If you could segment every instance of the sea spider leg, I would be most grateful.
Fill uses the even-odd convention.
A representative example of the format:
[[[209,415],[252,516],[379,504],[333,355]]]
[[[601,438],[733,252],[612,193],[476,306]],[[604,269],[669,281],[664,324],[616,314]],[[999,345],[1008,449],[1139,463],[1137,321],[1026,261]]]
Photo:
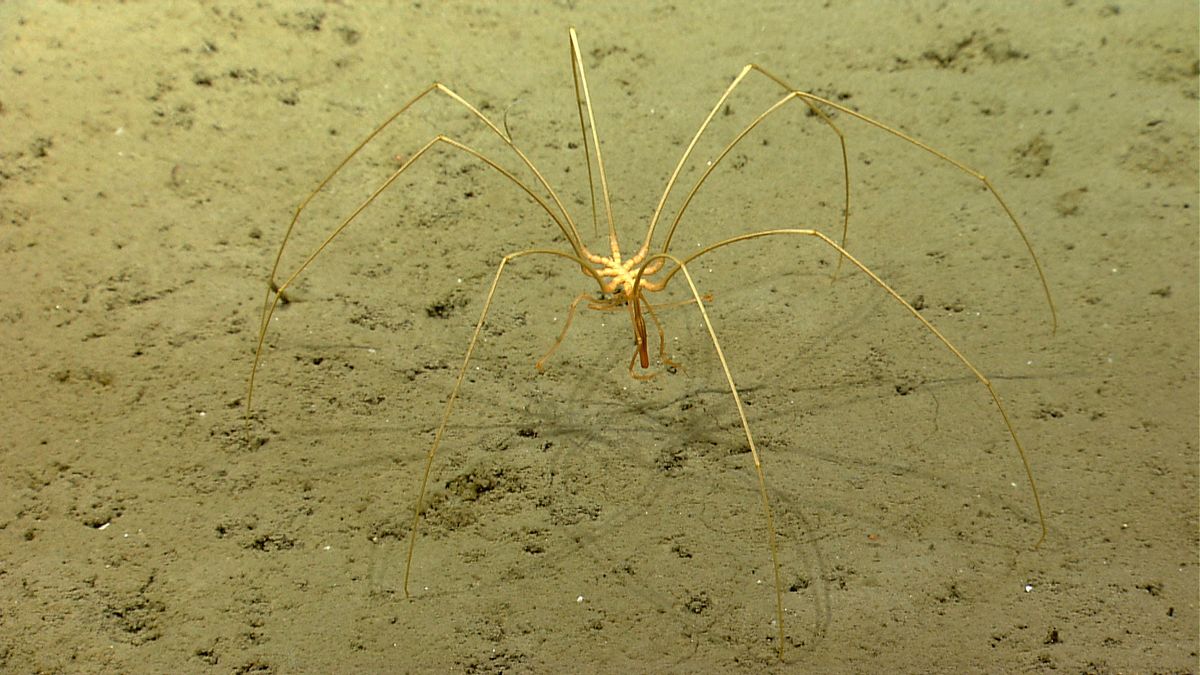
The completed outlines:
[[[435,144],[441,142],[472,155],[503,174],[534,199],[561,230],[581,264],[581,272],[594,278],[603,286],[603,282],[590,267],[582,262],[594,258],[582,242],[575,224],[556,192],[537,167],[509,136],[477,108],[451,89],[440,83],[434,82],[403,105],[374,129],[352,149],[298,206],[286,230],[274,260],[261,315],[254,362],[248,381],[245,418],[248,432],[257,371],[262,358],[266,335],[273,315],[281,301],[286,302],[286,290],[329,244],[419,158]],[[524,182],[483,154],[443,134],[437,136],[425,144],[387,178],[317,246],[283,282],[279,281],[279,269],[285,251],[302,214],[318,194],[375,138],[419,101],[434,93],[440,93],[464,108],[475,118],[481,122],[511,150],[534,176],[539,186],[546,191],[555,206],[554,210]]]
[[[668,252],[675,232],[686,210],[697,192],[720,163],[745,137],[768,117],[791,101],[801,100],[837,135],[842,154],[844,202],[841,248],[846,249],[851,196],[848,159],[845,134],[821,107],[824,106],[847,115],[897,138],[952,166],[979,182],[992,196],[1021,238],[1036,269],[1051,316],[1052,333],[1056,332],[1058,323],[1057,312],[1043,267],[1024,228],[1007,203],[985,175],[921,141],[880,121],[822,97],[795,88],[779,77],[757,64],[748,64],[726,89],[693,137],[668,181],[650,224],[644,246],[648,247],[668,196],[675,186],[679,173],[702,135],[706,132],[715,116],[733,92],[751,72],[757,72],[772,81],[786,91],[785,96],[767,108],[738,133],[708,165],[685,197],[670,226],[662,247],[662,252]],[[838,267],[834,274],[840,269],[842,258],[839,254]]]
[[[944,162],[949,164],[979,182],[992,196],[1002,209],[1021,238],[1037,271],[1051,316],[1052,334],[1056,333],[1058,324],[1057,310],[1051,294],[1048,281],[1040,261],[1025,230],[1007,203],[985,175],[923,142],[901,131],[861,113],[819,96],[796,89],[778,76],[757,64],[749,64],[752,68],[774,82],[787,91],[795,93],[812,107],[815,102],[859,120],[906,142]]]
[[[756,68],[752,63],[745,66],[723,92],[700,125],[679,159],[667,182],[650,220],[641,251],[648,251],[651,246],[654,233],[663,214],[666,202],[677,183],[680,173],[692,154],[701,137],[705,134],[715,117],[741,83]],[[833,131],[838,138],[843,168],[843,219],[842,236],[843,246],[848,236],[850,205],[850,182],[848,154],[845,135],[827,113],[807,99],[802,99],[808,106],[811,112]],[[689,194],[674,221],[662,249],[664,253],[669,251],[669,244],[683,210],[720,159],[713,161]],[[722,155],[727,154],[744,133],[728,145]],[[840,258],[834,273],[835,279],[841,264]],[[658,259],[657,265],[661,266],[665,259]]]
[[[900,304],[944,345],[985,387],[1002,419],[1022,462],[1033,497],[1042,533],[1034,545],[1035,551],[1044,542],[1048,530],[1031,464],[1000,397],[989,380],[953,343],[880,277],[836,242],[821,232],[809,229],[775,229],[746,234],[720,241],[682,259],[668,253],[658,253],[649,257],[639,271],[638,282],[642,273],[654,267],[654,260],[672,261],[676,266],[661,280],[661,286],[666,287],[677,272],[682,272],[702,316],[736,406],[741,424],[751,451],[768,528],[768,537],[774,571],[780,659],[783,655],[784,637],[782,595],[775,527],[760,457],[744,412],[742,401],[725,356],[699,292],[687,267],[688,263],[717,249],[739,242],[776,235],[799,235],[817,238],[849,261],[875,284]]]
[[[843,256],[904,308],[944,345],[977,379],[987,390],[1001,417],[1022,462],[1034,500],[1040,527],[1040,535],[1034,546],[1035,551],[1045,541],[1048,529],[1033,471],[1026,451],[1018,436],[1007,411],[990,380],[945,335],[878,275],[828,236],[816,230],[808,229],[774,229],[740,235],[710,245],[682,259],[681,263],[688,263],[703,255],[732,244],[759,238],[782,235],[798,235],[817,238]],[[682,265],[668,272],[661,284],[665,287],[677,271],[687,270]]]
[[[296,209],[286,231],[274,261],[270,277],[270,285],[274,291],[278,285],[278,269],[288,242],[302,214],[316,196],[370,143],[402,115],[430,94],[441,93],[463,107],[486,126],[513,150],[534,175],[541,186],[549,192],[562,218],[548,211],[578,254],[580,254],[580,240],[574,222],[551,186],[534,164],[513,142],[508,134],[502,131],[483,113],[451,89],[440,83],[434,82],[404,104],[375,128],[355,146],[305,198]],[[410,165],[415,155],[396,171],[391,179],[386,181],[367,203]]]
[[[482,153],[452,138],[440,134],[424,145],[380,184],[364,201],[339,223],[329,234],[282,283],[275,283],[274,270],[271,286],[262,314],[255,352],[255,357],[247,388],[246,416],[247,426],[251,414],[256,375],[263,356],[266,336],[271,319],[287,289],[308,267],[348,226],[410,167],[436,144],[442,143],[472,156],[506,177],[521,189],[542,208],[559,227],[577,252],[575,259],[580,260],[582,271],[594,278],[603,289],[604,282],[580,256],[592,256],[579,240],[573,222],[559,219],[546,201],[516,176]],[[302,203],[288,229],[276,259],[276,268],[299,215],[311,200],[316,191]],[[320,184],[327,184],[333,174]],[[337,170],[345,166],[344,160]]]
[[[651,256],[640,269],[635,283],[640,283],[644,272],[657,260],[672,261],[676,266],[662,282],[663,288],[676,271],[682,271],[704,323],[717,356],[732,397],[752,456],[768,530],[768,539],[773,570],[774,587],[776,599],[776,620],[778,635],[778,658],[783,659],[785,633],[780,568],[773,512],[770,505],[762,463],[748,423],[741,397],[720,343],[707,311],[704,306],[703,298],[686,266],[687,261],[668,253],[658,253]]]
[[[575,80],[577,107],[582,95],[582,103],[585,110],[592,143],[595,150],[596,160],[601,187],[601,192],[608,225],[610,249],[614,263],[621,263],[621,254],[612,210],[610,194],[596,125],[577,35],[572,26],[569,30],[569,36],[573,76]],[[589,184],[592,194],[594,212],[594,186],[591,175],[591,164],[588,160]],[[582,127],[584,115],[581,111],[580,119]],[[587,139],[585,135],[585,147]]]
[[[549,255],[561,257],[574,262],[589,270],[585,261],[567,252],[549,249],[531,249],[509,254],[504,256],[498,266],[486,296],[453,387],[445,405],[441,419],[435,432],[434,439],[427,454],[421,477],[417,500],[415,504],[406,559],[403,585],[405,597],[410,597],[409,584],[418,528],[432,466],[446,429],[454,406],[464,381],[467,370],[497,289],[506,266],[512,261],[528,255]]]

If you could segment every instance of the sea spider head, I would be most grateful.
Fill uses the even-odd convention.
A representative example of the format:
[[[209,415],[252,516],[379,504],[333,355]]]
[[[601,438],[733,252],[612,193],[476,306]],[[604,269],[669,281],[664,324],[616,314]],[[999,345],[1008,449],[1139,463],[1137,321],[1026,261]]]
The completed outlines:
[[[622,305],[628,306],[633,326],[636,349],[635,358],[643,369],[649,368],[650,363],[645,323],[641,305],[646,291],[657,291],[663,289],[663,283],[646,278],[645,274],[653,274],[660,267],[656,265],[642,265],[647,253],[644,248],[627,260],[622,260],[619,251],[615,251],[611,257],[589,255],[589,260],[596,265],[595,272],[602,281],[602,291],[609,298],[603,306],[610,307]]]

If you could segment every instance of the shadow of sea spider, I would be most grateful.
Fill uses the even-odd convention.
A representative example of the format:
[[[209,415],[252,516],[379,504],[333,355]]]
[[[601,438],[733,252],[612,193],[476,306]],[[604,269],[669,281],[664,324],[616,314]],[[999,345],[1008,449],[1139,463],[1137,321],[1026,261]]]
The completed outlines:
[[[567,318],[557,340],[536,364],[539,371],[563,341],[580,302],[594,310],[627,310],[631,322],[634,345],[628,368],[633,378],[653,378],[646,315],[655,326],[658,360],[667,367],[674,365],[666,353],[664,330],[647,295],[664,290],[678,274],[691,292],[690,303],[699,313],[720,364],[754,463],[774,577],[778,655],[783,658],[785,629],[776,531],[764,473],[739,391],[700,293],[687,266],[695,260],[717,249],[753,239],[796,236],[814,239],[838,254],[838,270],[846,260],[900,305],[958,359],[986,388],[1022,462],[1042,530],[1035,548],[1046,538],[1046,523],[1029,460],[1005,409],[990,381],[958,348],[889,285],[846,249],[850,195],[849,165],[845,137],[828,112],[834,111],[898,138],[975,179],[990,193],[1021,237],[1038,272],[1055,328],[1058,320],[1042,268],[1018,219],[984,175],[894,128],[827,99],[798,90],[759,65],[748,64],[726,88],[695,133],[676,166],[651,217],[641,246],[629,257],[622,256],[615,227],[607,178],[576,31],[569,29],[570,51],[580,129],[587,163],[593,213],[597,211],[596,178],[608,228],[608,252],[595,254],[584,245],[575,222],[552,187],[507,131],[450,88],[436,82],[407,102],[362,140],[298,206],[278,249],[262,314],[245,403],[248,424],[255,382],[272,316],[290,286],[327,247],[412,165],[437,144],[448,146],[499,172],[544,210],[566,238],[569,250],[535,248],[506,254],[498,264],[425,461],[412,518],[404,578],[404,595],[409,596],[409,572],[431,469],[498,285],[510,263],[527,256],[553,256],[569,262],[598,285],[598,294],[581,293],[570,304]],[[770,229],[723,239],[682,257],[671,252],[671,242],[685,210],[713,170],[765,119],[794,101],[802,104],[838,137],[842,154],[844,194],[841,242],[813,229]],[[404,159],[378,186],[317,245],[291,274],[281,275],[279,268],[285,249],[305,208],[354,157],[388,126],[424,98],[439,95],[447,97],[495,135],[522,163],[534,180],[523,180],[483,153],[440,133]],[[736,134],[712,160],[689,191],[656,250],[651,246],[667,200],[699,140],[742,82],[753,74],[774,82],[784,94]]]

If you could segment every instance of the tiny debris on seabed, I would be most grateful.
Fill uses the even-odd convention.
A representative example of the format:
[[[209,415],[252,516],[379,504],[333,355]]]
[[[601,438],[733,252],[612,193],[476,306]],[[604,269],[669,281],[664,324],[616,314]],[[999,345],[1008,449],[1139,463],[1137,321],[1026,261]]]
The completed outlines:
[[[1033,592],[1034,586],[1028,583],[1024,585],[1024,591],[1027,593]]]

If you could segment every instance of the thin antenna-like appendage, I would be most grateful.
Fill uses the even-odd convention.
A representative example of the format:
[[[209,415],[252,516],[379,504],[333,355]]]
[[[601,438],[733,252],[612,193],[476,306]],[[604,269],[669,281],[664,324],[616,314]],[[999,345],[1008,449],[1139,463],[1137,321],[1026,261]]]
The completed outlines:
[[[620,260],[620,251],[604,164],[592,106],[581,54],[575,30],[572,26],[569,30],[572,60],[572,67],[578,81],[578,90],[582,91],[584,105],[586,109],[588,125],[597,160],[596,160],[601,186],[601,191],[609,229],[610,250],[615,260]]]
[[[582,95],[580,86],[579,69],[583,66],[575,67],[575,44],[572,40],[570,47],[572,66],[572,73],[574,85],[578,119],[582,144],[582,149],[585,155],[585,165],[587,170],[589,191],[594,235],[598,236],[598,214],[595,185],[592,167],[587,130],[584,111],[584,99]]]
[[[780,659],[784,657],[785,635],[780,568],[773,513],[768,495],[765,477],[760,457],[749,426],[741,398],[719,340],[704,305],[703,299],[686,267],[687,262],[667,253],[657,253],[646,261],[644,265],[649,265],[655,259],[670,260],[677,265],[672,272],[682,271],[701,315],[717,355],[737,411],[752,456],[768,530],[768,537],[774,577],[774,586],[776,598],[776,619],[778,635],[778,651]],[[645,266],[642,266],[634,284],[640,284]]]
[[[664,287],[679,269],[687,273],[684,265],[699,257],[715,250],[738,242],[778,235],[799,235],[817,238],[843,256],[902,306],[929,331],[984,385],[1001,417],[1022,462],[1034,501],[1040,525],[1040,535],[1033,549],[1039,548],[1046,538],[1048,530],[1038,490],[1026,451],[1018,436],[1007,412],[991,382],[947,337],[879,276],[829,237],[818,231],[810,229],[775,229],[741,235],[712,244],[682,259],[679,266],[671,270],[661,283]]]

